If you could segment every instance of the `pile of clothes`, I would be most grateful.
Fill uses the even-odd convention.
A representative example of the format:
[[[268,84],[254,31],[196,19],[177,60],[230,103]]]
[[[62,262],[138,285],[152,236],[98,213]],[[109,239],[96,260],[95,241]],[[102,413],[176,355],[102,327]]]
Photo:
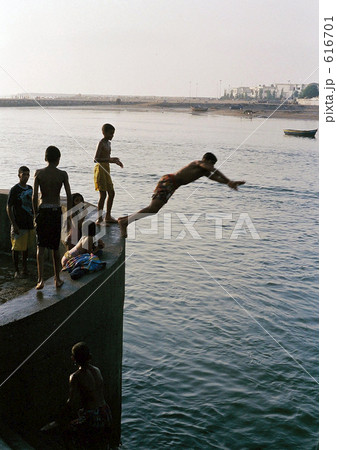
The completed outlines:
[[[106,265],[106,262],[102,262],[98,257],[92,253],[85,253],[71,258],[68,260],[62,270],[70,272],[70,277],[74,280],[81,278],[84,275],[89,272],[95,272],[104,269]]]

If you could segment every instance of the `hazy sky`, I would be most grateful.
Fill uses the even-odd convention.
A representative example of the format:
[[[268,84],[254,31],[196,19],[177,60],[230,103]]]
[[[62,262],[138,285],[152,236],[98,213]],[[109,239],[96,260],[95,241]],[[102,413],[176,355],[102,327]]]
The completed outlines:
[[[229,87],[286,82],[306,83],[318,80],[318,0],[10,0],[0,0],[0,67],[0,97],[21,92],[77,93],[123,95],[192,96],[219,96],[220,91]]]

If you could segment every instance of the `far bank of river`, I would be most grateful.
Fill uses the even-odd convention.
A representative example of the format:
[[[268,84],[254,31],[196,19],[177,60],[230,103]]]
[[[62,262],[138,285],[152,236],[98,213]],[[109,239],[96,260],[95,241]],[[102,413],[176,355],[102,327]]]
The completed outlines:
[[[160,110],[198,114],[215,114],[249,118],[276,118],[310,120],[319,120],[319,107],[310,105],[302,105],[291,103],[278,103],[258,102],[236,101],[208,101],[206,102],[201,99],[183,100],[158,101],[148,102],[136,100],[122,101],[118,102],[114,100],[108,101],[61,99],[46,99],[39,98],[35,99],[0,99],[0,107],[31,107],[79,109],[123,110],[150,111]],[[192,111],[192,106],[202,105],[208,108],[206,112],[198,112]]]

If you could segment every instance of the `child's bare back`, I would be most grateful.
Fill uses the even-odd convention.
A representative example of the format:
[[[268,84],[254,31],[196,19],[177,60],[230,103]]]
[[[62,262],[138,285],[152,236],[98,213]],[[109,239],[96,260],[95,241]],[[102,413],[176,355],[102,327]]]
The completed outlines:
[[[71,192],[67,173],[57,168],[60,160],[61,154],[58,148],[54,146],[50,146],[46,149],[45,156],[45,160],[48,165],[44,168],[36,171],[35,176],[33,194],[33,209],[36,223],[37,243],[37,256],[38,282],[36,286],[38,290],[43,289],[44,285],[44,249],[49,247],[52,251],[55,285],[58,289],[63,283],[59,276],[61,268],[59,254],[59,247],[61,234],[62,218],[62,210],[60,206],[60,191],[63,185],[67,196],[67,210],[71,209],[72,201]],[[41,202],[39,205],[39,189],[41,192]],[[68,217],[68,227],[70,220]]]
[[[71,375],[70,380],[70,384],[73,390],[77,390],[79,394],[82,401],[82,407],[86,409],[94,409],[104,405],[105,401],[103,391],[103,379],[100,370],[96,367],[90,364],[86,366],[81,368]]]
[[[174,174],[175,178],[175,183],[177,187],[179,186],[188,184],[194,181],[203,176],[208,176],[211,172],[211,167],[208,169],[206,164],[201,161],[193,161],[178,171]]]
[[[40,188],[41,192],[41,204],[47,204],[60,205],[60,192],[63,185],[68,182],[68,176],[66,172],[52,166],[47,167],[42,169],[37,170],[35,176],[36,181]]]

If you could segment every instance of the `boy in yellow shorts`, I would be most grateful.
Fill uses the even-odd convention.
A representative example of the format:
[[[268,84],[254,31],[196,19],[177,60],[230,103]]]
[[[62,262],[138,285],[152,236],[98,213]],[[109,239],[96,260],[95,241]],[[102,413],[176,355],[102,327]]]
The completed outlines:
[[[115,128],[110,124],[103,124],[102,131],[104,138],[98,143],[94,160],[96,163],[94,170],[94,176],[95,190],[99,192],[100,195],[98,205],[98,218],[96,222],[98,224],[103,221],[103,208],[107,193],[108,193],[107,206],[107,212],[105,218],[105,223],[117,223],[117,220],[111,216],[111,211],[115,193],[110,174],[110,164],[113,163],[118,165],[123,168],[122,162],[116,157],[111,157],[111,141],[115,132]]]
[[[29,168],[25,166],[21,166],[18,171],[19,183],[12,187],[10,190],[7,202],[7,212],[11,225],[12,256],[15,269],[14,277],[28,276],[27,263],[28,249],[34,246],[36,239],[33,220],[32,199],[32,186],[26,184],[30,176],[30,172]],[[22,275],[19,270],[19,253],[22,252]]]

